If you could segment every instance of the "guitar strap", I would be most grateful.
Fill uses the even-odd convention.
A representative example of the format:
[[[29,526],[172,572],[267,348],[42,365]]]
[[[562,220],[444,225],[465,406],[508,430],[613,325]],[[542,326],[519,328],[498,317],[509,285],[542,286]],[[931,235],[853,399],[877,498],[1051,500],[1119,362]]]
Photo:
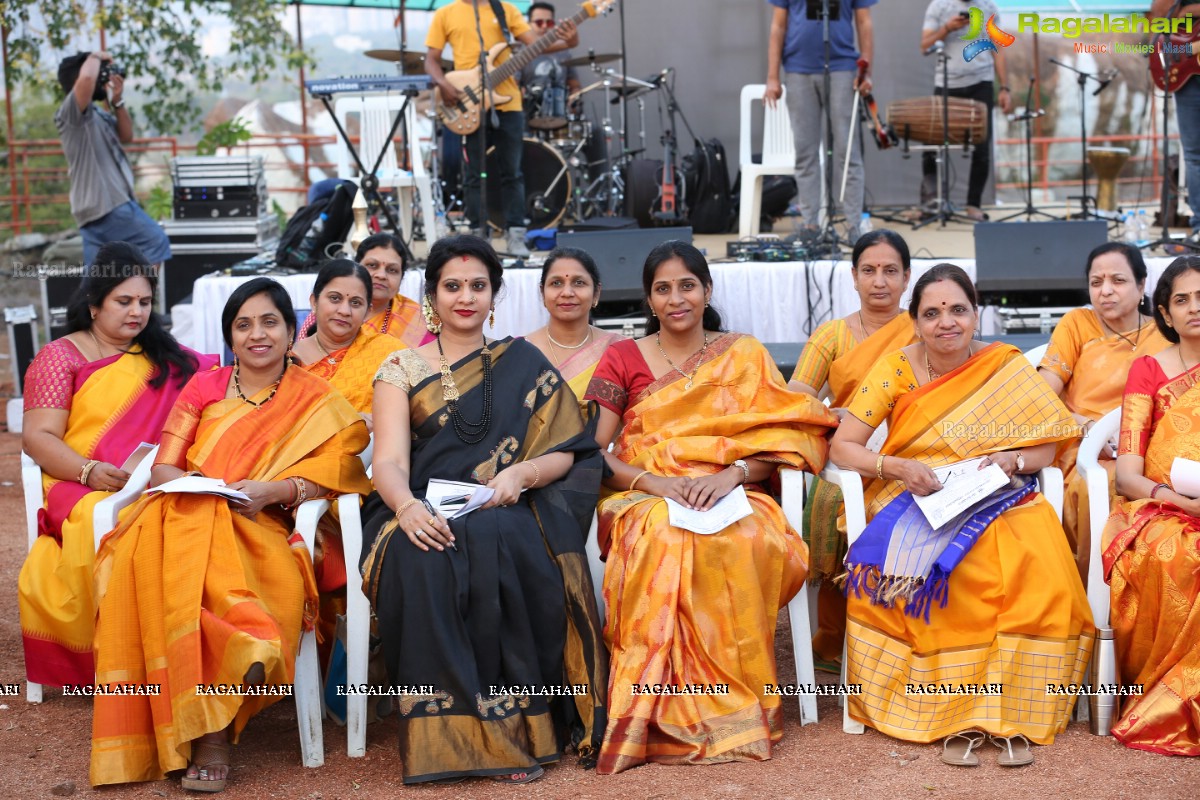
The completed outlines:
[[[510,45],[515,44],[515,40],[508,26],[505,13],[500,0],[489,0],[490,6],[498,22],[506,41]]]

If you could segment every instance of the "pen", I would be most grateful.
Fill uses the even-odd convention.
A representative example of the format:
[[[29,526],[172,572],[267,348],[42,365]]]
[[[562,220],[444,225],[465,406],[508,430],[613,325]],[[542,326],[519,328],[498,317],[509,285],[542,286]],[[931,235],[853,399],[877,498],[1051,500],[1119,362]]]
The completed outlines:
[[[422,503],[429,512],[432,518],[436,517],[437,513],[432,505],[427,499],[423,499]],[[453,550],[457,551],[457,548],[454,542],[450,540],[449,545]]]

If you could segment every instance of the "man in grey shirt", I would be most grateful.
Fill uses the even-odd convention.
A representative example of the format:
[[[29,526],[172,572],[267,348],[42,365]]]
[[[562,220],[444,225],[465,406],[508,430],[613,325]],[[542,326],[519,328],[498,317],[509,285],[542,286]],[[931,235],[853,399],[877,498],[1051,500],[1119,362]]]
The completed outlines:
[[[983,191],[991,171],[991,154],[993,138],[992,116],[994,101],[993,72],[1001,85],[998,100],[1001,109],[1006,115],[1012,108],[1011,93],[1007,84],[1007,69],[1002,47],[994,52],[986,50],[979,53],[970,61],[964,60],[963,51],[968,42],[963,40],[961,32],[969,23],[969,8],[975,6],[981,10],[985,21],[995,15],[997,26],[1001,22],[994,0],[932,0],[926,11],[921,40],[921,48],[923,53],[939,41],[944,41],[946,50],[948,91],[943,86],[943,76],[940,62],[935,71],[935,94],[976,100],[987,105],[987,132],[985,142],[976,143],[972,156],[968,184],[966,214],[974,220],[986,219],[981,209]],[[927,151],[922,157],[923,177],[921,188],[921,201],[924,206],[936,197],[936,155]]]
[[[58,79],[66,95],[54,118],[68,163],[71,210],[83,237],[85,265],[92,265],[98,248],[107,242],[126,241],[140,248],[149,263],[162,265],[170,256],[169,240],[162,228],[143,211],[135,199],[133,172],[121,145],[133,140],[133,124],[123,98],[123,76],[112,72],[105,85],[98,84],[102,65],[112,63],[112,56],[105,51],[70,55],[59,64]],[[111,111],[105,111],[98,104],[105,101]]]

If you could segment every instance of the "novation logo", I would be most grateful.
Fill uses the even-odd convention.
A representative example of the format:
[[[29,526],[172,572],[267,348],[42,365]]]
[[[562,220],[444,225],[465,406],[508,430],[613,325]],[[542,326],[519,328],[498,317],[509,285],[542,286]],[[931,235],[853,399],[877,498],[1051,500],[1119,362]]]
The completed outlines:
[[[964,41],[975,40],[964,47],[963,54],[965,61],[969,62],[978,55],[986,51],[998,52],[998,46],[1007,47],[1015,41],[1015,36],[1003,31],[995,24],[994,15],[989,17],[984,25],[984,12],[977,7],[970,7],[969,12],[969,26],[967,32],[960,38]]]

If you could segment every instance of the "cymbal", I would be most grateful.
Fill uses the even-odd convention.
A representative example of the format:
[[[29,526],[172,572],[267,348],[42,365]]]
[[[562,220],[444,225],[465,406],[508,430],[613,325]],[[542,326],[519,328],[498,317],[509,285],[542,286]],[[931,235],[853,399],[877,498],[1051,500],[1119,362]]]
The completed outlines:
[[[570,67],[587,66],[594,63],[599,64],[620,60],[620,55],[615,53],[599,54],[589,54],[585,56],[580,56],[562,61],[563,67]]]
[[[405,51],[390,49],[375,49],[365,51],[364,55],[373,59],[397,63],[402,63],[405,72],[424,72],[425,52]],[[453,63],[446,59],[440,59],[443,70],[453,70]]]

